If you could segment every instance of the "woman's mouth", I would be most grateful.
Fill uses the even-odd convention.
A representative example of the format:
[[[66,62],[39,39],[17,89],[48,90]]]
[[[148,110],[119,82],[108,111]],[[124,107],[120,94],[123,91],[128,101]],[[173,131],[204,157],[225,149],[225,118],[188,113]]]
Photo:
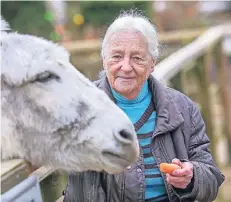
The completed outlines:
[[[130,80],[134,79],[134,77],[117,77],[123,80]]]

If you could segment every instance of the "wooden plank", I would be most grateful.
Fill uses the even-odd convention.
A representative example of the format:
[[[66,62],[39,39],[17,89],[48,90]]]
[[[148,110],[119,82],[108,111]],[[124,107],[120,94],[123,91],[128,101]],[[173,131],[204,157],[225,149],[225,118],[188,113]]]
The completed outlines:
[[[222,45],[223,44],[219,43],[216,48],[216,58],[218,65],[218,82],[220,86],[220,94],[222,99],[222,103],[223,111],[225,118],[224,117],[225,126],[225,130],[227,133],[227,137],[229,144],[229,152],[231,156],[231,123],[231,90],[228,65],[227,56],[226,57],[222,49]]]
[[[41,167],[34,172],[30,174],[38,177],[43,198],[43,202],[45,202],[56,201],[62,194],[66,186],[67,182],[67,175],[65,172],[61,171],[55,171],[54,169],[47,167]]]
[[[201,111],[206,125],[206,132],[210,140],[210,147],[212,155],[215,161],[216,161],[215,148],[215,137],[213,133],[214,126],[213,122],[212,109],[211,100],[212,98],[210,90],[211,83],[210,72],[212,61],[211,49],[210,49],[206,52],[204,56],[199,58],[198,60],[197,67],[195,68],[197,76],[197,81],[200,85],[200,90],[199,88],[200,96],[201,100],[200,103],[202,107]]]
[[[27,165],[25,161],[20,159],[16,159],[18,160],[12,160],[1,162],[1,194],[5,193],[7,191],[28,177],[29,173],[29,170]]]
[[[55,170],[51,168],[47,167],[43,167],[45,166],[41,167],[36,170],[32,173],[29,175],[34,175],[38,177],[40,183],[42,181],[54,172]]]
[[[55,171],[55,170],[48,167],[41,167],[33,172],[31,174],[28,165],[26,161],[19,159],[15,159],[17,160],[13,160],[2,162],[1,165],[2,169],[1,170],[1,194],[5,193],[7,191],[25,179],[30,175],[34,175],[38,177],[43,198],[43,201],[46,202],[56,201],[62,194],[62,193],[66,186],[67,182],[67,174],[64,172]]]
[[[67,49],[67,51],[71,53],[71,54],[82,53],[97,51],[99,51],[101,44],[101,40],[97,39],[96,40],[80,41],[81,40],[76,41],[66,42],[61,44],[63,47]]]
[[[158,40],[165,43],[174,43],[182,41],[195,39],[197,37],[204,33],[207,29],[208,28],[203,28],[199,29],[196,29],[180,30],[165,32],[159,34]]]
[[[24,160],[20,159],[11,159],[13,160],[9,160],[1,162],[1,177],[5,175],[13,170],[18,167],[22,165],[23,163],[24,165]]]
[[[66,187],[67,183],[67,174],[59,173],[60,172],[55,172],[50,175],[49,175],[41,181],[40,182],[40,186],[43,198],[43,202],[48,202],[55,201],[62,196],[62,194]]]
[[[181,30],[166,32],[158,34],[158,39],[163,43],[173,43],[181,41],[190,40],[194,39],[200,35],[204,32],[205,32],[206,28],[202,28],[204,29],[183,30]],[[90,40],[86,41],[80,40],[76,41],[66,42],[61,43],[62,47],[63,46],[72,54],[88,52],[99,51],[101,46],[101,40],[99,39],[93,39],[95,40]]]

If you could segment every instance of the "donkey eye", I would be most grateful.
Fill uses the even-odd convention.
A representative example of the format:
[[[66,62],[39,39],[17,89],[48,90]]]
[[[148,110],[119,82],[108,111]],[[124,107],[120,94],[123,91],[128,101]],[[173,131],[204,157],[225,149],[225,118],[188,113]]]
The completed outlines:
[[[36,76],[36,81],[39,82],[43,83],[47,82],[51,80],[55,80],[53,79],[57,80],[60,80],[60,77],[52,73],[48,72],[43,72],[43,73]]]

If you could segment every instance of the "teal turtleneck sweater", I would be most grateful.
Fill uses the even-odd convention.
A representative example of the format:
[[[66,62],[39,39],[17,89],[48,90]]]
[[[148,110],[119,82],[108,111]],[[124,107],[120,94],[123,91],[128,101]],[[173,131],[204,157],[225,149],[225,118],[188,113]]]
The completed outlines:
[[[155,126],[156,117],[156,113],[154,110],[148,121],[137,131],[136,130],[139,141],[139,143],[142,149],[144,158],[145,176],[145,201],[153,202],[156,201],[168,201],[167,197],[167,193],[165,187],[164,182],[161,176],[159,169],[155,160],[152,154],[150,147],[152,136]],[[148,82],[146,81],[141,90],[138,96],[133,100],[129,100],[124,97],[115,91],[111,88],[112,93],[118,106],[125,112],[132,122],[134,124],[139,120],[147,108],[152,99],[152,95],[148,87]]]

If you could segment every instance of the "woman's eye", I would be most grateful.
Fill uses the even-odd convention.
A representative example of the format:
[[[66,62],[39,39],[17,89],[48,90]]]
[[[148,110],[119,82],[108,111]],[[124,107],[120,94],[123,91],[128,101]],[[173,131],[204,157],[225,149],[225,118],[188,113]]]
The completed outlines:
[[[36,80],[38,82],[44,83],[54,79],[57,80],[61,79],[60,78],[60,77],[49,72],[44,72],[44,73],[37,75]]]
[[[115,55],[114,54],[113,59],[121,59],[121,56],[119,55]]]
[[[139,61],[143,60],[139,57],[134,57],[135,60]]]

